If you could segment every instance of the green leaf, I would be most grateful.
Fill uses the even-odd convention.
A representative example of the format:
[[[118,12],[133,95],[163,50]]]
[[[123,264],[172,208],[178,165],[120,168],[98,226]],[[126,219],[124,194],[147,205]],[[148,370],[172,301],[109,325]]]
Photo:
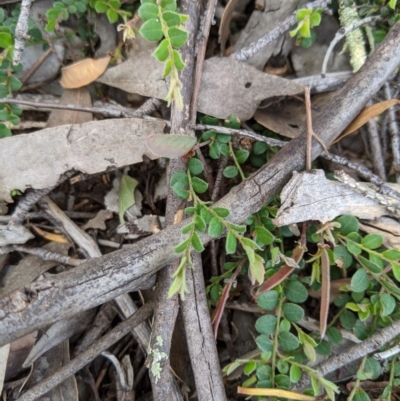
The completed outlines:
[[[299,33],[302,38],[309,38],[311,37],[310,24],[310,19],[308,19],[303,21],[299,30]]]
[[[189,169],[192,175],[197,175],[203,172],[204,168],[203,163],[198,159],[192,157],[192,158],[189,159],[188,164]]]
[[[50,19],[52,20],[49,20],[45,27],[45,29],[47,32],[51,32],[55,30],[55,26],[57,21],[54,19]]]
[[[279,296],[278,292],[274,290],[270,290],[261,294],[261,295],[257,297],[256,301],[258,306],[262,309],[267,311],[271,311],[276,308],[278,304]]]
[[[175,67],[180,71],[181,71],[185,68],[186,64],[184,63],[180,54],[177,50],[174,49],[172,52],[173,60]]]
[[[129,176],[124,174],[121,179],[119,193],[119,216],[121,224],[125,223],[124,216],[125,212],[132,206],[135,204],[135,200],[134,193],[135,189],[138,184],[138,181]]]
[[[170,11],[167,11],[162,14],[163,21],[164,20],[168,26],[169,27],[171,27],[176,26],[181,24],[181,17],[178,13]]]
[[[339,231],[342,235],[346,236],[350,233],[354,232],[358,232],[359,228],[359,224],[357,218],[351,215],[344,215],[334,220],[341,224],[341,228],[340,226]]]
[[[76,6],[78,12],[83,13],[86,11],[86,4],[82,1],[75,3],[75,8]]]
[[[196,215],[195,220],[195,226],[196,230],[201,231],[199,232],[204,232],[206,229],[206,224],[204,220],[200,215]]]
[[[159,41],[163,36],[162,28],[160,22],[155,20],[147,20],[142,26],[139,32],[143,38],[144,38],[149,41]]]
[[[219,134],[219,132],[216,136],[217,141],[221,143],[225,143],[223,144],[229,143],[231,139],[231,135],[223,134]]]
[[[303,319],[304,315],[304,310],[298,305],[291,303],[284,303],[282,307],[283,313],[284,311],[285,318],[291,322],[295,323]]]
[[[312,13],[312,10],[306,9],[301,9],[297,11],[296,16],[297,20],[300,21],[301,21]]]
[[[9,121],[12,123],[10,124],[17,125],[20,123],[20,118],[14,115],[10,115],[9,117]]]
[[[108,9],[106,14],[108,19],[110,23],[116,23],[118,20],[118,13],[112,9]]]
[[[248,151],[243,149],[239,149],[235,154],[236,159],[239,164],[243,164],[248,158],[249,157],[249,153]]]
[[[164,78],[168,76],[171,72],[172,64],[172,60],[170,59],[166,61],[164,65],[163,75],[162,75]]]
[[[170,185],[173,186],[178,182],[182,182],[184,185],[188,185],[188,179],[185,171],[176,171],[172,176],[170,180]]]
[[[272,343],[268,336],[264,334],[262,334],[256,338],[256,343],[259,349],[264,352],[268,352],[272,351],[273,347]]]
[[[274,333],[276,327],[277,319],[275,316],[271,315],[264,315],[257,319],[257,320],[255,324],[255,328],[260,334],[264,334],[268,335]]]
[[[143,21],[147,21],[153,19],[158,19],[158,14],[159,10],[157,5],[149,3],[145,4],[143,4],[139,7],[138,12],[138,13],[140,17]]]
[[[254,241],[246,237],[242,237],[241,240],[243,246],[243,244],[253,249],[261,250],[261,249],[258,244]]]
[[[75,5],[70,5],[68,8],[69,15],[70,14],[75,14],[77,11],[77,9]]]
[[[9,93],[8,87],[4,85],[0,84],[0,97],[4,97],[8,95]]]
[[[299,342],[296,336],[289,332],[280,332],[278,336],[278,341],[281,347],[286,351],[292,351],[296,349],[299,345]]]
[[[121,7],[121,5],[120,0],[108,0],[109,6],[114,8],[116,9],[120,9]]]
[[[279,374],[275,376],[275,378],[276,386],[279,388],[289,390],[290,386],[290,379],[287,375],[281,374]]]
[[[396,302],[395,298],[391,295],[385,293],[381,295],[380,300],[382,310],[381,311],[381,316],[387,316],[391,315],[394,310],[396,306]]]
[[[384,257],[390,260],[399,260],[400,258],[400,251],[396,249],[387,249],[389,250],[385,250],[382,254]]]
[[[4,138],[7,137],[12,136],[11,130],[3,124],[0,124],[0,138]]]
[[[339,245],[334,248],[333,252],[335,263],[340,267],[344,269],[346,269],[351,266],[353,262],[353,258],[352,256],[343,245]]]
[[[108,5],[104,2],[100,1],[96,1],[94,7],[96,12],[99,13],[105,13],[108,9]]]
[[[233,231],[229,231],[226,239],[226,243],[225,245],[227,254],[232,254],[236,252],[237,246],[237,240],[235,236],[232,232]]]
[[[371,272],[374,274],[378,274],[382,272],[383,268],[383,267],[371,261],[360,255],[358,258],[359,258],[360,263],[364,266]]]
[[[362,292],[368,289],[370,281],[368,275],[365,270],[362,268],[356,271],[351,280],[351,287],[352,291],[357,292]]]
[[[319,26],[321,22],[321,14],[317,12],[315,12],[311,14],[310,19],[310,26],[313,27]]]
[[[3,23],[5,17],[5,13],[3,8],[0,8],[0,24]]]
[[[331,353],[332,352],[330,344],[325,340],[321,340],[321,341],[315,348],[316,352],[321,355],[325,356],[329,356]]]
[[[347,242],[347,248],[350,253],[354,255],[359,255],[362,253],[362,249],[358,246],[356,242],[355,242],[350,239]],[[348,235],[355,234],[353,233],[352,233]]]
[[[234,166],[227,166],[223,171],[223,175],[227,178],[233,178],[237,176],[238,174],[238,169]]]
[[[175,253],[180,253],[184,251],[187,247],[189,243],[190,239],[191,238],[187,238],[175,247],[174,250]]]
[[[192,185],[195,192],[200,194],[206,192],[208,188],[208,184],[203,180],[197,177],[193,177],[192,180]]]
[[[257,236],[257,238],[262,244],[267,245],[271,244],[274,240],[275,238],[273,234],[263,226],[256,226],[255,229]]]
[[[300,368],[296,365],[294,365],[292,364],[290,368],[290,375],[289,373],[290,380],[292,383],[296,383],[301,379],[302,373]]]
[[[330,342],[334,345],[339,345],[341,342],[343,338],[341,333],[338,329],[334,327],[330,327],[327,331],[327,335]]]
[[[22,82],[16,77],[14,76],[10,76],[9,80],[9,84],[11,91],[16,91],[20,90],[22,86]]]
[[[383,242],[383,237],[379,234],[369,234],[362,238],[361,243],[363,245],[367,248],[372,250],[381,247]]]
[[[166,10],[168,10],[175,11],[177,8],[176,0],[162,0],[161,3],[161,7]]]
[[[193,232],[192,237],[192,245],[195,250],[200,253],[204,251],[204,247],[197,233],[195,232]]]
[[[347,330],[352,330],[355,324],[356,324],[356,320],[357,320],[353,312],[350,311],[346,309],[340,314],[339,318],[342,326],[342,327],[346,329]]]
[[[169,54],[169,40],[167,39],[165,39],[161,41],[161,42],[154,52],[153,51],[153,56],[158,60],[161,62],[163,62],[168,58]]]
[[[172,187],[173,191],[175,195],[176,196],[181,199],[188,199],[190,195],[190,193],[186,188],[186,184],[185,184],[182,182],[176,182]]]
[[[195,207],[187,207],[187,209],[186,207],[184,211],[186,215],[187,213],[188,215],[193,214],[195,213],[196,209]]]
[[[252,153],[255,155],[259,155],[263,154],[267,151],[268,147],[268,146],[266,143],[257,141],[257,142],[254,143],[252,149]]]
[[[190,223],[183,227],[181,231],[183,233],[181,234],[186,234],[191,231],[194,224],[195,223],[191,222]]]
[[[176,48],[182,47],[186,42],[188,37],[188,32],[183,28],[173,26],[173,27],[169,28],[168,31],[168,35],[171,42],[171,45]]]
[[[392,8],[394,10],[396,6],[397,0],[390,0],[388,4],[390,8]]]
[[[3,32],[0,32],[0,48],[7,48],[11,46],[12,46],[13,42],[11,34]]]
[[[4,110],[0,110],[0,121],[8,121],[9,119],[10,113],[8,109],[2,109]]]
[[[244,374],[249,375],[256,369],[257,365],[258,364],[254,361],[250,361],[245,365],[244,370],[243,369]]]
[[[239,118],[235,115],[230,115],[224,121],[223,125],[226,127],[234,129],[240,129],[241,125],[241,122]]]
[[[200,214],[201,216],[204,220],[206,224],[209,224],[212,218],[214,217],[212,213],[208,211],[204,206],[200,211]]]
[[[216,303],[217,303],[220,297],[222,290],[222,286],[218,284],[211,286],[210,295],[211,299]]]
[[[355,393],[354,398],[353,396],[353,401],[370,401],[370,399],[368,395],[365,391],[360,388],[358,388]]]
[[[303,351],[307,358],[313,363],[316,361],[316,353],[315,349],[310,343],[306,342],[303,345]]]
[[[211,237],[215,238],[219,237],[222,233],[223,229],[223,226],[219,219],[217,217],[213,217],[210,222],[209,225],[208,229],[208,233]]]
[[[214,207],[213,210],[218,216],[224,218],[228,217],[230,213],[229,209],[221,207]]]
[[[305,302],[308,297],[308,293],[306,288],[301,282],[294,280],[290,280],[286,285],[284,291],[286,296],[289,301],[296,303],[301,303]]]

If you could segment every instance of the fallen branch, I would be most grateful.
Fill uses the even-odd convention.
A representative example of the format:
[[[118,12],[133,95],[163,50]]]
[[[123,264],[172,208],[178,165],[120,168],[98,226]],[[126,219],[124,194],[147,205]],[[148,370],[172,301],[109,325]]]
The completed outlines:
[[[149,277],[157,271],[180,256],[174,253],[174,246],[186,238],[180,231],[187,221],[180,224],[170,227],[151,237],[147,238],[128,248],[91,260],[68,272],[60,274],[56,277],[31,284],[0,300],[0,346],[8,343],[23,335],[52,322],[105,302],[125,292],[136,290],[145,285]],[[379,47],[360,70],[331,101],[314,122],[314,130],[326,144],[331,143],[355,117],[369,100],[380,88],[400,62],[400,47],[397,42],[400,32],[400,22],[397,22]],[[218,206],[230,208],[230,222],[241,223],[247,219],[248,215],[256,212],[281,189],[290,177],[293,171],[303,169],[305,162],[305,133],[293,140],[263,167],[218,202]],[[322,146],[314,140],[312,154],[314,160],[322,151]],[[202,242],[207,243],[211,239],[206,235],[201,235]]]
[[[40,397],[45,394],[50,390],[60,384],[69,377],[77,372],[94,359],[100,354],[128,334],[134,328],[151,316],[153,305],[149,303],[140,308],[136,313],[120,324],[78,356],[58,370],[53,374],[45,379],[35,386],[30,389],[17,399],[20,401],[32,401]]]

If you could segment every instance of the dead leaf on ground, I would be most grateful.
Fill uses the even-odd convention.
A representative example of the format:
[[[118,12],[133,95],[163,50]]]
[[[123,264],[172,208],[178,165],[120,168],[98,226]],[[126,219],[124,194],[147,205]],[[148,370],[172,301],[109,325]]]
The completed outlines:
[[[92,113],[83,112],[74,110],[60,110],[56,109],[51,112],[46,127],[47,128],[55,127],[68,124],[81,124],[92,121],[93,117]],[[92,105],[91,97],[88,88],[81,88],[77,89],[65,89],[60,99],[59,104],[68,104],[87,107],[93,106]]]
[[[107,228],[105,222],[105,221],[110,219],[113,217],[113,213],[111,211],[102,209],[97,213],[95,217],[89,220],[86,224],[81,227],[84,230],[93,229],[104,230]]]
[[[7,364],[6,381],[12,378],[23,370],[22,365],[27,356],[35,343],[37,335],[37,330],[31,333],[14,341],[10,345],[10,352]]]
[[[31,224],[31,226],[37,234],[49,241],[65,244],[68,244],[69,242],[62,234],[58,234],[45,231],[41,229],[33,224]]]
[[[109,168],[114,169],[143,161],[143,154],[152,159],[158,158],[148,150],[145,143],[146,136],[152,133],[162,133],[165,126],[164,122],[130,118],[128,119],[113,119],[98,121],[77,125],[65,125],[58,127],[44,129],[31,134],[23,134],[2,139],[2,145],[0,149],[0,198],[8,202],[13,202],[9,192],[13,189],[18,189],[23,192],[28,188],[42,189],[55,185],[61,175],[66,171],[74,169],[83,173],[92,174],[105,171]],[[12,154],[12,159],[8,156]]]
[[[333,143],[335,143],[339,141],[346,136],[352,133],[361,127],[369,121],[382,113],[391,107],[395,105],[400,103],[400,100],[396,99],[388,99],[390,100],[383,101],[372,105],[363,109],[360,113],[340,135]]]
[[[293,139],[300,135],[306,128],[306,121],[305,104],[301,100],[293,99],[284,99],[278,103],[265,108],[260,107],[256,112],[254,117],[259,124],[283,136]],[[315,120],[324,107],[328,104],[335,92],[329,92],[316,95],[312,97],[312,114],[313,120]]]
[[[219,37],[217,42],[220,43],[222,56],[225,54],[226,43],[229,36],[230,30],[230,24],[234,10],[238,1],[239,0],[229,0],[225,7],[221,18],[220,25],[218,33]]]
[[[89,58],[85,59],[72,64],[62,69],[62,77],[60,83],[63,87],[69,89],[73,89],[80,88],[89,84],[93,82],[97,79],[103,74],[107,67],[112,56],[108,56],[99,59],[95,59]]]
[[[339,182],[326,179],[324,170],[312,170],[307,172],[301,173],[294,172],[292,178],[286,186],[282,189],[281,198],[282,204],[274,221],[274,225],[281,226],[301,222],[313,220],[317,220],[323,222],[331,221],[338,216],[346,214],[351,214],[359,218],[364,219],[372,220],[384,215],[388,215],[387,209],[373,200],[364,196],[346,185]]]
[[[96,309],[89,309],[67,319],[63,319],[52,325],[33,347],[26,359],[23,363],[23,367],[28,367],[47,351],[76,334],[81,332],[87,328],[93,321]]]
[[[237,116],[241,121],[245,121],[253,117],[255,111],[262,100],[277,96],[290,96],[301,93],[305,90],[302,85],[286,79],[264,73],[248,65],[229,58],[215,57],[205,60],[198,103],[198,111],[208,115],[220,118],[226,118],[231,115]],[[167,95],[168,85],[166,80],[160,78],[164,66],[149,53],[143,53],[137,58],[128,60],[121,65],[108,69],[97,81],[121,89],[130,93],[136,93],[144,96],[162,99]]]
[[[24,286],[30,283],[42,274],[55,266],[59,265],[58,262],[49,260],[45,262],[41,257],[34,255],[27,255],[16,265],[10,265],[8,266],[0,272],[0,298],[3,298],[15,290]],[[43,249],[53,252],[59,253],[63,255],[67,255],[70,244],[62,244],[54,242],[51,242],[43,246]]]

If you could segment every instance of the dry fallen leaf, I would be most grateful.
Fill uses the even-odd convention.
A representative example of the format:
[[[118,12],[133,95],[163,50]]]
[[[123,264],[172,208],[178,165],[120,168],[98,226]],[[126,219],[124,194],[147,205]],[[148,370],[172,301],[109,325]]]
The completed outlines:
[[[41,189],[55,185],[61,175],[66,171],[74,169],[83,173],[92,174],[107,170],[109,168],[118,168],[143,161],[143,154],[152,159],[158,158],[146,148],[145,139],[149,133],[162,134],[165,126],[164,122],[129,118],[127,119],[111,119],[86,123],[78,125],[65,125],[58,127],[48,128],[29,134],[23,134],[2,139],[0,150],[0,169],[2,173],[0,179],[0,198],[8,202],[13,202],[9,192],[13,189],[18,189],[23,192],[27,188]],[[12,159],[8,156],[12,154]]]
[[[244,63],[228,58],[213,57],[205,60],[198,103],[198,111],[208,115],[226,119],[230,115],[236,115],[242,122],[251,118],[262,100],[277,96],[290,96],[304,92],[304,86],[290,80],[266,74]],[[98,81],[131,93],[136,93],[144,96],[162,99],[167,95],[168,87],[166,80],[160,78],[163,71],[163,65],[149,53],[144,53],[134,59],[130,59],[118,66],[108,69]]]
[[[323,170],[312,170],[302,173],[294,172],[292,178],[286,186],[282,189],[281,198],[282,204],[274,221],[275,225],[280,226],[312,220],[317,220],[323,222],[331,221],[338,216],[345,214],[351,214],[359,218],[372,220],[384,215],[388,215],[387,209],[372,199],[366,197],[346,185],[339,182],[327,179]]]
[[[44,238],[49,241],[65,244],[69,243],[67,239],[62,235],[49,232],[47,232],[41,229],[33,224],[31,224],[31,226],[34,230],[38,234]]]
[[[112,218],[113,216],[113,212],[106,210],[102,209],[97,213],[95,217],[89,220],[86,224],[81,227],[83,230],[94,229],[104,230],[107,228],[105,222],[107,220]]]
[[[80,88],[89,84],[93,82],[97,79],[103,74],[107,67],[112,56],[107,56],[100,59],[95,59],[89,58],[79,61],[68,66],[62,69],[62,77],[60,83],[64,88],[71,89]]]
[[[68,124],[81,124],[92,121],[93,119],[92,113],[83,112],[74,110],[66,110],[56,109],[51,112],[46,127],[47,128],[55,127]],[[88,88],[81,88],[77,89],[65,89],[58,104],[69,104],[88,107],[92,106],[91,97]]]
[[[223,55],[225,54],[225,50],[226,42],[229,36],[230,30],[229,28],[233,13],[234,10],[238,1],[239,0],[229,0],[225,7],[221,18],[219,30],[218,35],[219,35],[218,42],[219,44],[220,42],[222,56]]]
[[[340,135],[333,143],[337,142],[346,136],[352,133],[365,124],[370,120],[375,117],[379,115],[385,111],[389,108],[395,105],[400,103],[400,100],[396,99],[392,99],[384,101],[372,105],[363,109],[360,113]]]

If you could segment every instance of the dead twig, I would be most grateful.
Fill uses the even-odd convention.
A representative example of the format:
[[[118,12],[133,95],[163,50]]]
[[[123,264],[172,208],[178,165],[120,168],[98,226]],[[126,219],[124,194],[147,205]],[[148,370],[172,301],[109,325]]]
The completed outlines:
[[[70,362],[66,364],[56,372],[33,387],[23,394],[18,400],[21,401],[33,401],[46,393],[53,388],[60,384],[69,377],[77,372],[94,359],[100,354],[128,334],[131,330],[150,317],[153,309],[153,305],[149,303],[140,308],[136,313],[120,324],[83,352]]]
[[[16,26],[15,31],[15,38],[13,60],[13,65],[17,65],[20,63],[25,45],[25,42],[27,38],[28,28],[28,23],[31,4],[32,0],[22,0],[21,4],[20,13]]]
[[[394,107],[390,107],[388,111],[389,123],[389,132],[391,137],[391,141],[393,158],[393,163],[392,163],[395,173],[397,183],[400,183],[400,135],[399,128],[396,116],[396,110]],[[392,97],[390,86],[388,82],[384,83],[384,91],[386,99],[391,99]]]
[[[297,21],[297,11],[288,18],[282,22],[275,28],[268,33],[257,40],[248,46],[242,49],[238,52],[232,54],[231,57],[232,57],[239,61],[245,61],[257,53],[263,48],[276,39],[291,28]],[[325,11],[331,2],[331,0],[317,0],[306,4],[301,7],[312,10],[319,8],[323,8]]]

